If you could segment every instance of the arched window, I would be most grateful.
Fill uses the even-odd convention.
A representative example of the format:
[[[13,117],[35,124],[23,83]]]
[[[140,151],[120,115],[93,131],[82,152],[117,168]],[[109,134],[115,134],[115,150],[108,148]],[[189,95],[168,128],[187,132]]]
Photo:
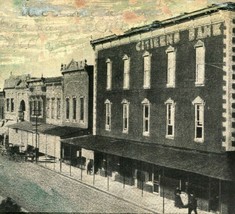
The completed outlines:
[[[194,105],[195,115],[195,135],[194,140],[197,142],[203,142],[204,140],[204,107],[205,103],[199,96],[191,103]]]
[[[145,136],[149,136],[150,132],[150,103],[148,99],[144,99],[142,102],[143,108],[143,135]]]
[[[123,89],[129,89],[130,85],[130,57],[129,57],[126,55],[124,55],[123,60],[124,65],[124,69],[123,84]]]
[[[105,102],[105,107],[106,111],[105,118],[105,130],[110,131],[111,129],[111,105],[112,103],[107,99]]]
[[[205,48],[204,43],[200,40],[195,44],[196,58],[196,63],[195,80],[195,85],[198,86],[203,86],[205,83]]]
[[[165,102],[166,108],[166,137],[169,138],[173,138],[175,133],[175,107],[176,103],[170,98]]]
[[[123,133],[128,133],[129,127],[129,104],[130,104],[125,98],[121,103],[123,106]]]
[[[168,47],[166,51],[167,57],[167,87],[175,87],[175,79],[176,63],[176,54],[175,47],[174,49],[171,45],[170,47]]]
[[[144,80],[143,87],[146,88],[150,88],[151,82],[151,55],[150,53],[146,51],[143,55],[144,61]]]
[[[107,74],[107,81],[106,88],[107,90],[111,90],[112,84],[112,61],[109,59],[106,60]]]

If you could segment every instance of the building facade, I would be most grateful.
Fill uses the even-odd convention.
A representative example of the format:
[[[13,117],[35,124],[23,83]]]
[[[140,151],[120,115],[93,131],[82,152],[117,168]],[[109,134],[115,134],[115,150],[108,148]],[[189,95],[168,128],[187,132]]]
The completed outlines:
[[[0,93],[0,120],[3,120],[4,118],[4,93],[2,90]]]
[[[123,148],[116,152],[120,163],[120,157],[124,162],[125,167],[118,174],[129,178],[129,184],[154,193],[167,194],[169,198],[174,198],[174,188],[179,187],[185,191],[194,191],[198,197],[198,204],[201,210],[212,210],[224,213],[232,213],[235,209],[231,202],[234,198],[234,173],[232,165],[235,153],[233,120],[234,94],[233,88],[234,52],[235,7],[234,3],[224,3],[162,21],[156,21],[149,25],[132,29],[119,36],[115,35],[91,41],[95,54],[94,81],[94,108],[93,133],[96,137],[96,143],[113,145],[115,141],[123,144]],[[101,160],[108,155],[110,159],[114,159],[113,155],[103,152]],[[122,150],[125,148],[134,149],[127,154]],[[165,178],[161,180],[163,169]],[[204,161],[209,162],[206,167]],[[116,171],[115,167],[109,171]],[[143,155],[135,154],[138,152]]]
[[[4,116],[6,120],[15,121],[15,122],[19,120],[20,119],[29,120],[30,116],[30,112],[28,107],[29,105],[29,99],[28,101],[29,95],[29,91],[27,87],[27,81],[31,78],[30,75],[15,76],[11,75],[8,79],[5,80],[4,87],[4,95],[5,93],[4,103],[5,107],[4,108]]]

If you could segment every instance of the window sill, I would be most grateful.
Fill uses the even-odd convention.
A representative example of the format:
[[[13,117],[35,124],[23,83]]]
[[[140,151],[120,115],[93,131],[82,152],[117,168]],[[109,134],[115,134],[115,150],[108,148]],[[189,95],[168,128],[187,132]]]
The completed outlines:
[[[109,131],[110,133],[111,129],[107,129],[106,127],[105,131]]]
[[[199,139],[200,138],[194,138],[194,142],[199,143],[203,143],[204,141],[204,139],[203,138]]]
[[[122,133],[124,134],[128,134],[128,130],[123,130]]]
[[[143,132],[143,136],[149,137],[150,133],[148,132]]]
[[[143,89],[150,89],[152,87],[148,86],[143,86]]]
[[[130,88],[129,87],[125,87],[125,89],[123,86],[123,90],[129,90]]]
[[[166,87],[169,88],[175,88],[175,85],[169,84],[167,84]]]
[[[205,84],[203,83],[195,83],[195,86],[200,87],[205,86]]]
[[[174,136],[172,135],[166,135],[165,137],[168,139],[174,140]]]
[[[111,91],[113,89],[110,88],[106,88],[106,91]]]

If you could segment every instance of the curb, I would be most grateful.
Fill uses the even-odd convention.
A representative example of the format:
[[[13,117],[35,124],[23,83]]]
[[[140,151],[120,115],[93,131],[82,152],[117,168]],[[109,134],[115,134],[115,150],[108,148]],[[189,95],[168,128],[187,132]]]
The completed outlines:
[[[97,187],[96,187],[92,185],[90,185],[81,181],[82,180],[78,180],[69,176],[53,170],[45,167],[46,166],[41,165],[37,165],[43,168],[58,174],[62,176],[72,180],[81,184],[89,188],[94,189],[97,191],[99,191],[105,193],[114,197],[118,199],[126,202],[136,206],[140,208],[148,211],[152,213],[159,214],[161,214],[154,211],[153,210],[140,205],[134,202],[120,197],[108,191],[106,191]]]

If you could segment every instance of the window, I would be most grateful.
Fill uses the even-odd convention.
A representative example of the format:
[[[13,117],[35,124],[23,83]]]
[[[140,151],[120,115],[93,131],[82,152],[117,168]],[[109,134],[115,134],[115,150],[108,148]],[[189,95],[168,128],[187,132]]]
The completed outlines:
[[[112,84],[112,63],[110,59],[108,59],[106,60],[107,70],[107,83],[106,88],[107,90],[111,90]]]
[[[105,130],[110,131],[111,129],[111,102],[108,100],[106,100],[105,103],[106,114],[105,119]]]
[[[176,62],[176,54],[175,49],[171,46],[166,50],[167,58],[167,87],[175,87],[175,78]]]
[[[205,49],[204,44],[203,42],[199,40],[196,44],[195,46],[196,52],[196,64],[195,81],[195,85],[198,86],[203,86],[205,82]]]
[[[143,135],[145,136],[149,136],[150,126],[150,102],[146,99],[144,99],[143,103],[142,101],[143,107]]]
[[[191,103],[193,103],[195,110],[195,136],[194,140],[197,142],[203,142],[204,140],[204,106],[205,104],[203,100],[199,97],[198,97]]]
[[[14,110],[14,100],[15,99],[11,98],[11,112],[15,111]]]
[[[124,99],[122,102],[123,106],[123,133],[128,133],[129,125],[129,103],[128,101]]]
[[[55,98],[52,98],[51,101],[51,118],[54,119],[55,117]]]
[[[130,85],[129,86],[130,82],[130,59],[126,54],[123,58],[124,66],[124,70],[123,85],[123,89],[129,89]]]
[[[37,111],[38,115],[38,116],[42,116],[42,108],[43,102],[41,96],[38,100],[38,110],[37,108],[38,112]]]
[[[7,100],[6,104],[7,106],[6,107],[7,111],[10,111],[10,101],[8,97]]]
[[[84,97],[80,97],[80,121],[84,121]]]
[[[76,120],[77,108],[77,101],[76,97],[73,97],[72,102],[73,100],[73,120]]]
[[[50,110],[49,112],[50,108],[50,100],[51,99],[47,98],[46,103],[46,117],[49,118],[49,114]]]
[[[173,138],[174,136],[175,120],[175,104],[173,100],[172,99],[169,99],[165,102],[166,106],[166,137],[169,138]]]
[[[57,98],[57,119],[60,119],[61,115],[61,99],[59,98]]]
[[[69,120],[70,114],[69,116],[70,112],[70,104],[68,96],[66,99],[66,119]]]
[[[149,52],[145,52],[143,56],[144,58],[144,80],[143,87],[146,88],[150,88],[151,74],[151,54],[150,56]]]
[[[37,107],[37,101],[35,100],[33,100],[33,115],[35,116],[37,112],[36,113]]]
[[[33,103],[31,99],[29,103],[30,105],[30,115],[33,115]]]

